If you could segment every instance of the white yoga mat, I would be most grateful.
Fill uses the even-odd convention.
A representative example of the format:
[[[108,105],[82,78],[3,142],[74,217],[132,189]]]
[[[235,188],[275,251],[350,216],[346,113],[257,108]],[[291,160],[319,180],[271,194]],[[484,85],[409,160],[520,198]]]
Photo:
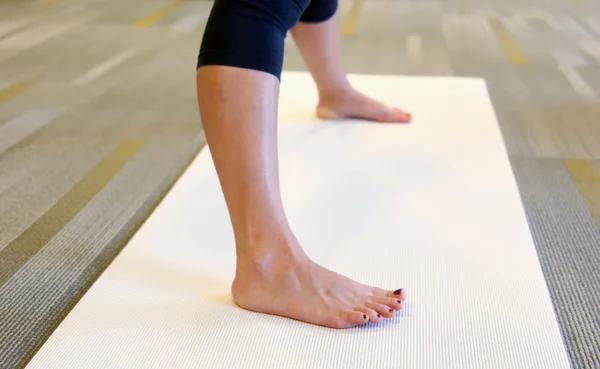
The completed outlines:
[[[471,79],[352,75],[352,82],[366,94],[411,111],[415,119],[411,125],[378,124],[355,121],[322,122],[312,118],[317,96],[309,74],[286,72],[282,78],[280,116],[280,162],[283,199],[293,228],[310,257],[325,266],[367,284],[393,289],[404,287],[408,295],[404,310],[393,319],[346,330],[329,329],[274,316],[245,311],[234,305],[229,292],[235,269],[234,242],[225,204],[208,149],[203,151],[131,241],[75,307],[31,361],[27,368],[412,368],[500,368],[569,368],[569,363],[489,96],[483,80]]]

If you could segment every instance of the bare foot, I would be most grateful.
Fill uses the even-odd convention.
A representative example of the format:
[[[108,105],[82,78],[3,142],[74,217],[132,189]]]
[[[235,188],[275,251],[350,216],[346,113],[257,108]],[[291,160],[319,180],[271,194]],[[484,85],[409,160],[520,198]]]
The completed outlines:
[[[239,262],[232,290],[234,301],[242,308],[253,311],[281,316],[317,325],[334,328],[347,328],[371,322],[378,322],[385,318],[391,318],[401,308],[406,296],[404,290],[389,291],[361,284],[322,267],[303,256],[298,257],[276,251],[277,255],[272,254],[249,262]]]
[[[353,89],[348,89],[329,96],[321,97],[320,101],[317,107],[317,116],[323,119],[356,118],[382,122],[389,122],[408,123],[411,119],[411,114],[394,107],[387,106]]]

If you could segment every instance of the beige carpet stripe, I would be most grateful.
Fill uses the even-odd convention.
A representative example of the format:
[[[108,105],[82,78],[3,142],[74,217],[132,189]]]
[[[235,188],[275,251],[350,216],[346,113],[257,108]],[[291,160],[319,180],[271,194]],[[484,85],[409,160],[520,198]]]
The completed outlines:
[[[27,110],[22,114],[8,121],[7,123],[0,127],[0,154],[12,147],[23,139],[54,120],[64,111],[64,108],[58,107],[53,107],[49,108],[35,108]]]
[[[92,200],[104,187],[125,165],[131,158],[145,146],[146,142],[142,140],[124,140],[52,207],[16,239],[0,252],[0,287],[48,242]]]

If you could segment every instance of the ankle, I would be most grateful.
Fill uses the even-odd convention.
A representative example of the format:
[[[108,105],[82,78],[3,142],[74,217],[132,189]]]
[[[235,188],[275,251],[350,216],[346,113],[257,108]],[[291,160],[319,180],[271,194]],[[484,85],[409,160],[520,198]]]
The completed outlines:
[[[301,247],[293,234],[277,236],[272,234],[264,237],[259,240],[237,242],[237,261],[238,271],[248,272],[262,274],[277,274],[277,269],[284,268],[288,268],[292,265],[306,261],[308,258]]]
[[[321,103],[325,103],[337,100],[344,99],[348,96],[352,95],[356,91],[350,84],[347,80],[336,84],[332,84],[325,87],[319,89],[319,100]]]

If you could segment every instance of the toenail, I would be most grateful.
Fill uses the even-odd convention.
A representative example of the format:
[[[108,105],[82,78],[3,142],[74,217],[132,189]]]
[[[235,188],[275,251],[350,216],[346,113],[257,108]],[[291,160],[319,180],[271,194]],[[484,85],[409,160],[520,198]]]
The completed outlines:
[[[393,312],[393,308],[392,310],[390,307],[389,312]]]
[[[377,316],[379,318],[382,316],[378,313]]]
[[[402,291],[402,288],[399,289],[393,292],[395,296],[396,295],[400,295]]]
[[[397,300],[398,303],[401,304],[401,300]]]
[[[367,317],[364,313],[363,315],[363,319],[367,319]]]

